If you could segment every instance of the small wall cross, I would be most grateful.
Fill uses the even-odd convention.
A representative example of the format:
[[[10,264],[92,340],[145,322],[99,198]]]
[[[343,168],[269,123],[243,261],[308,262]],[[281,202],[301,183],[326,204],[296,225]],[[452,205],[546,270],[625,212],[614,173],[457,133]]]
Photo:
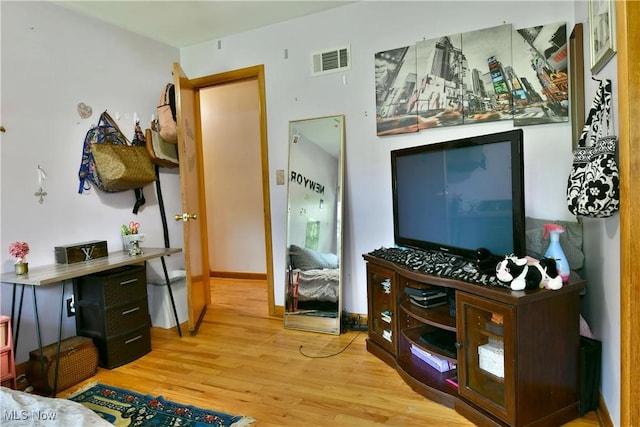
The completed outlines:
[[[43,191],[42,187],[40,187],[38,191],[34,193],[34,196],[39,197],[39,202],[41,205],[44,201],[44,197],[47,196],[47,192]]]

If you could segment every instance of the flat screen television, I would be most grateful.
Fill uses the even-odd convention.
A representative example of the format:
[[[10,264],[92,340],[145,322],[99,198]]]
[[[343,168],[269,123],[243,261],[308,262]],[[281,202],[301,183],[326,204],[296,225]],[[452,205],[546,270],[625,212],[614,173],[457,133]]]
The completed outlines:
[[[437,250],[475,260],[477,248],[485,248],[495,255],[525,255],[525,210],[524,187],[523,134],[520,129],[391,151],[394,235],[396,245],[431,250]]]

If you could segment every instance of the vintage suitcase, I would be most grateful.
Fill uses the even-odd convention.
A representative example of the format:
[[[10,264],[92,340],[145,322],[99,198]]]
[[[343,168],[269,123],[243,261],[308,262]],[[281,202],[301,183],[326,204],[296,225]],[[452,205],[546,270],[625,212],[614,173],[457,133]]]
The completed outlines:
[[[55,255],[56,263],[63,264],[69,264],[86,261],[94,259],[108,256],[107,245],[106,241],[95,240],[86,242],[67,245],[65,246],[55,247]]]
[[[97,371],[98,359],[98,352],[91,338],[78,336],[74,336],[63,340],[61,343],[58,375],[57,392],[68,388],[94,375]],[[42,393],[50,394],[53,389],[56,361],[57,342],[43,347],[43,354],[46,379],[43,381],[38,349],[31,351],[26,373],[27,377],[36,390]]]

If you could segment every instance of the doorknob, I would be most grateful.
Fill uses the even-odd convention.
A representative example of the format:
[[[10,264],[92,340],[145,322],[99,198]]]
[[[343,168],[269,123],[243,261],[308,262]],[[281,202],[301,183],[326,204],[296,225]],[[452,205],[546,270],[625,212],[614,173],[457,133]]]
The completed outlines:
[[[174,217],[175,221],[179,221],[181,220],[184,222],[186,222],[191,219],[197,219],[197,214],[193,214],[184,213],[180,214],[176,214]]]

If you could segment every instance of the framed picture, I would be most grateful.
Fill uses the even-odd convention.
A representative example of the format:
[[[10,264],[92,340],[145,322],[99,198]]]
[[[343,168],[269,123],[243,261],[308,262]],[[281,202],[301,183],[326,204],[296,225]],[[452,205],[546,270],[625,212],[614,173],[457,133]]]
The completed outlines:
[[[588,0],[588,15],[590,38],[590,56],[591,74],[597,74],[615,54],[615,0]]]

